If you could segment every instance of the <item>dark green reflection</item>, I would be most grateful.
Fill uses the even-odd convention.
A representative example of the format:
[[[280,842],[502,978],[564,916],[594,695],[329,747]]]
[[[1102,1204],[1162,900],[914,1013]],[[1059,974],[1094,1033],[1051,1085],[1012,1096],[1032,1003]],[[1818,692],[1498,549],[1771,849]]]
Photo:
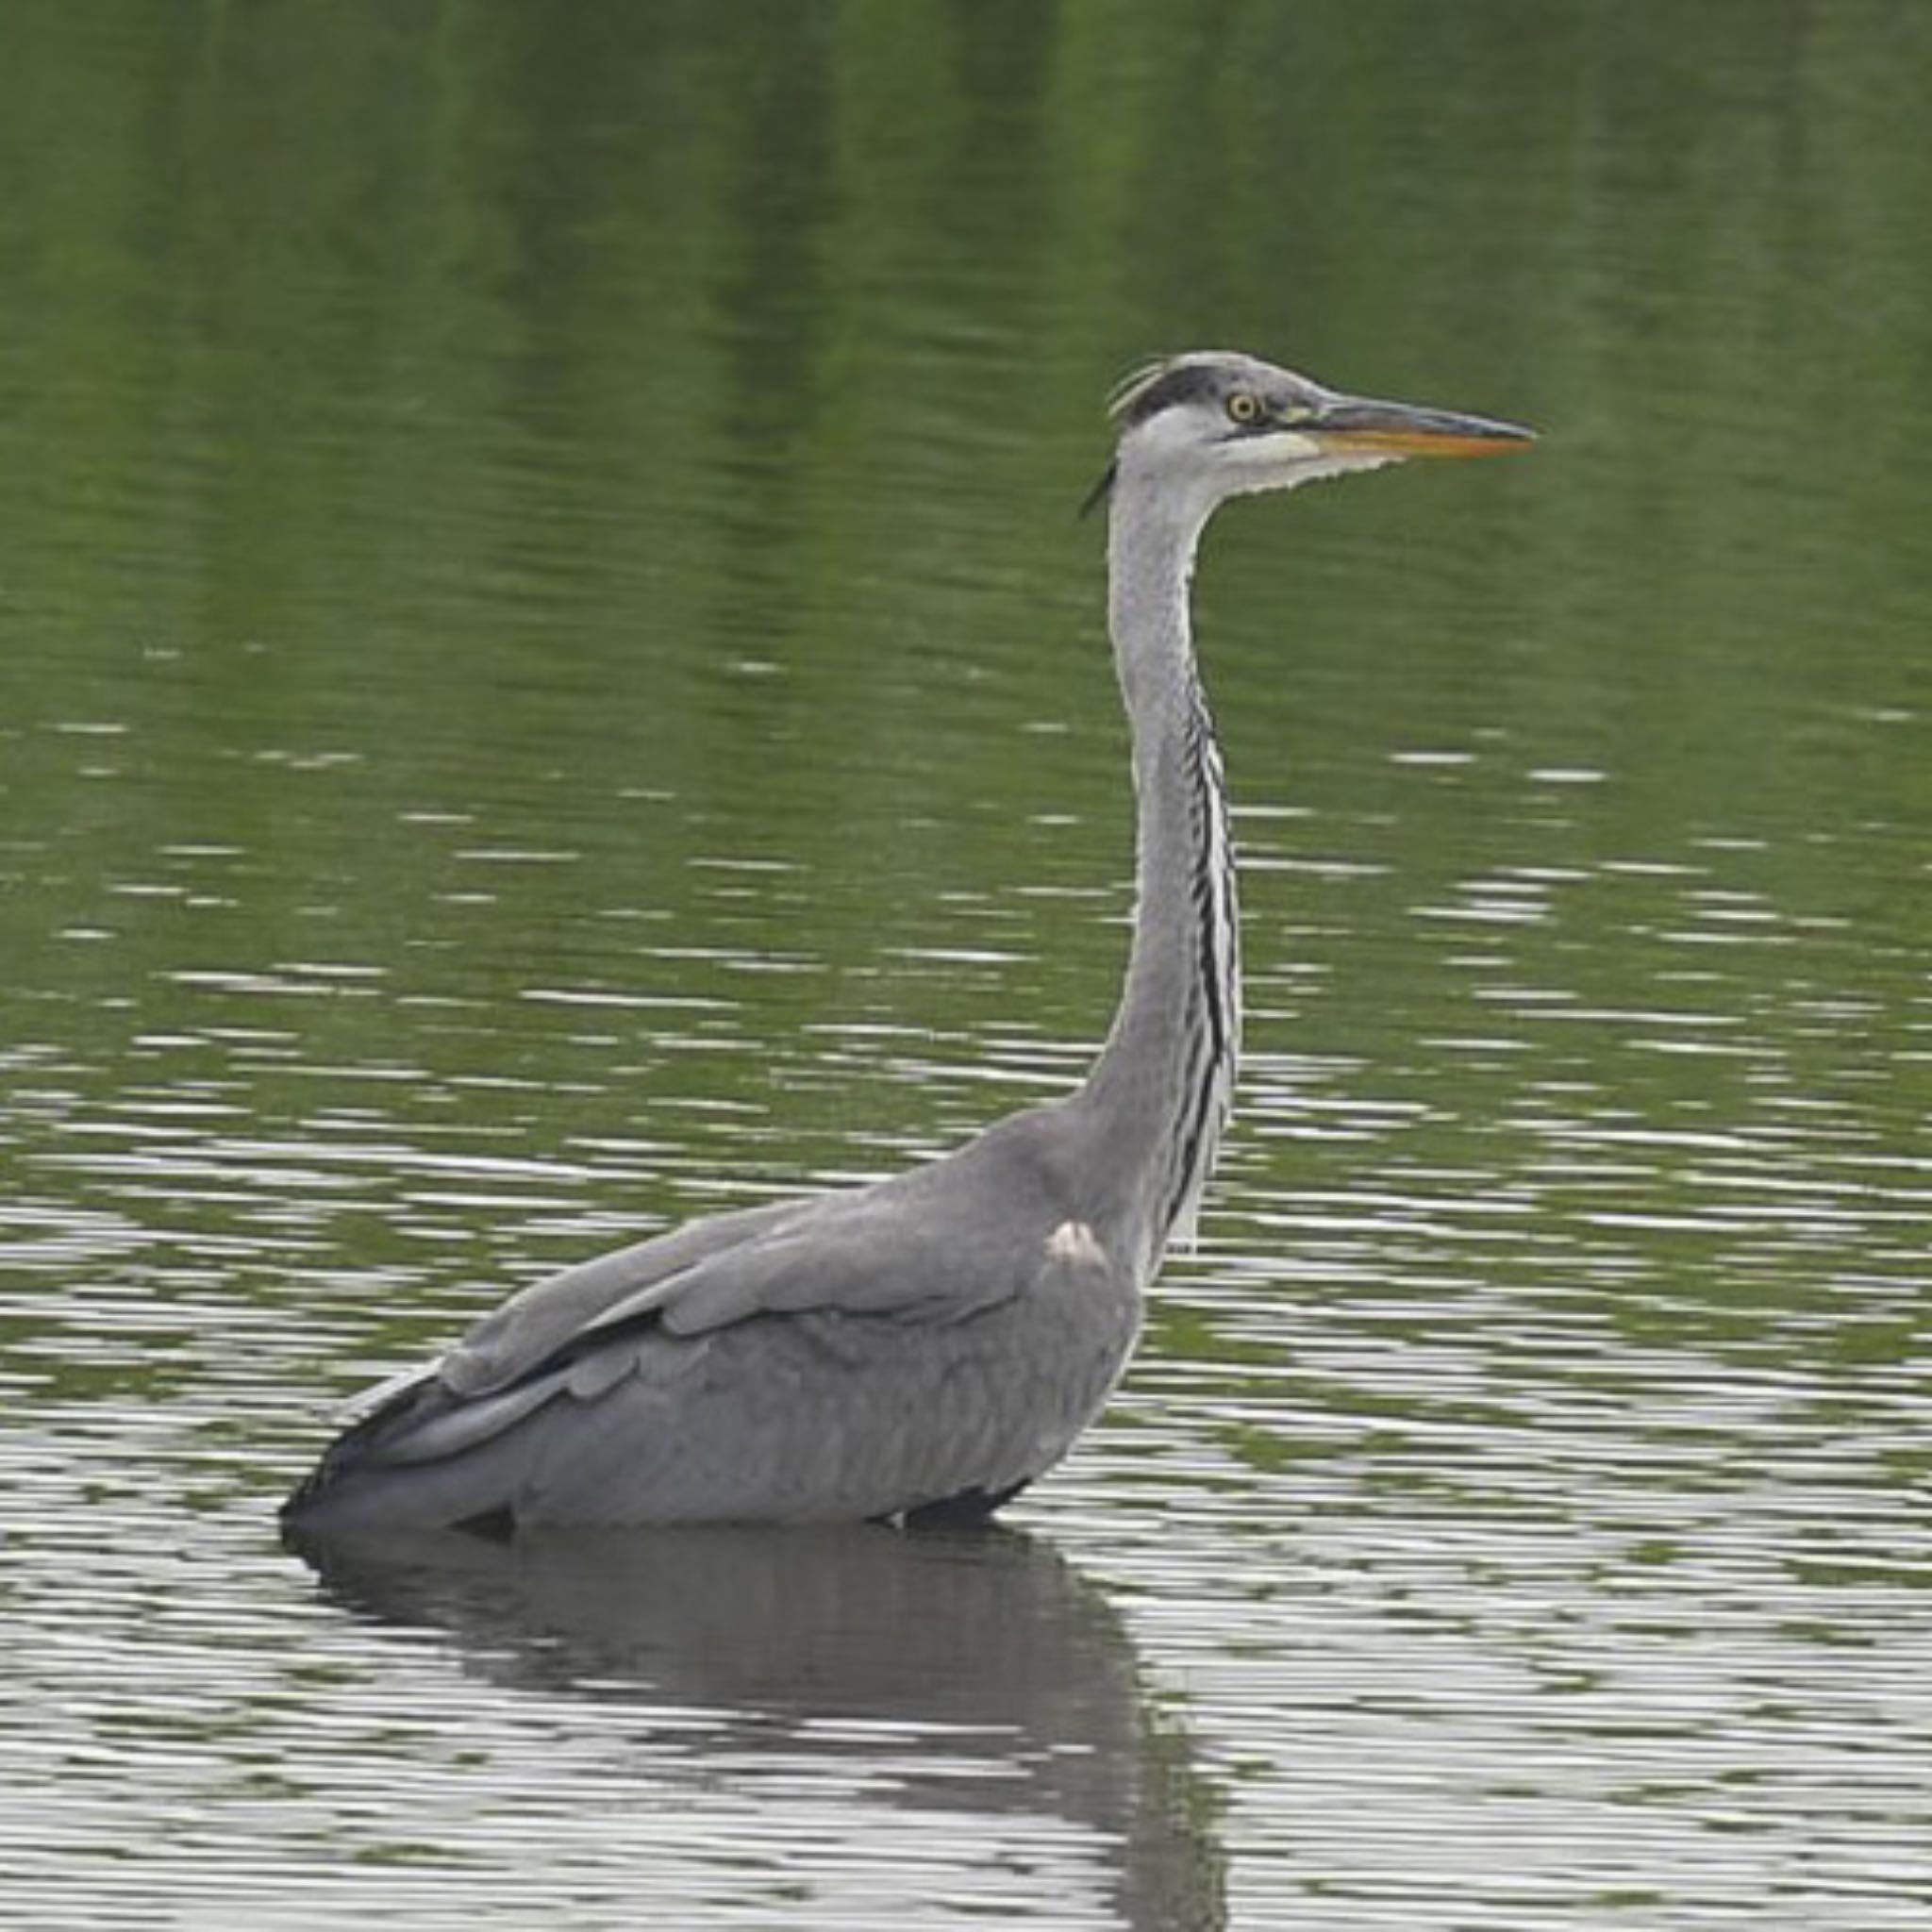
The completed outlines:
[[[1097,397],[1136,355],[1196,341],[1240,341],[1357,385],[1536,420],[1546,447],[1509,475],[1404,477],[1229,516],[1204,574],[1205,641],[1247,832],[1259,1078],[1228,1202],[1358,1185],[1362,1169],[1518,1175],[1541,1230],[1589,1246],[1601,1195],[1699,1224],[1640,1257],[1724,1301],[1740,1277],[1694,1162],[1571,1160],[1606,1125],[1734,1132],[1780,1184],[1804,1182],[1815,1126],[1896,1189],[1923,1124],[1927,549],[1928,160],[1917,92],[1932,25],[1892,6],[949,6],[17,8],[0,32],[0,234],[9,301],[0,349],[0,868],[10,1039],[48,1065],[59,1120],[100,1105],[149,1124],[183,1093],[291,1149],[386,1136],[564,1163],[505,1202],[522,1263],[581,1251],[564,1196],[614,1161],[597,1213],[616,1223],[826,1173],[876,1170],[1069,1074],[1105,1024],[1120,959],[1126,858],[1120,736],[1098,629],[1098,539],[1071,510],[1103,456]],[[304,1232],[341,1263],[482,1244],[500,1216],[414,1195],[370,1154],[342,1213]],[[1816,1292],[1805,1251],[1751,1247],[1751,1303]],[[1853,1217],[1851,1267],[1896,1281],[1908,1236]],[[205,1233],[233,1211],[161,1173],[153,1186]],[[70,1185],[121,1206],[120,1183],[81,1162]]]

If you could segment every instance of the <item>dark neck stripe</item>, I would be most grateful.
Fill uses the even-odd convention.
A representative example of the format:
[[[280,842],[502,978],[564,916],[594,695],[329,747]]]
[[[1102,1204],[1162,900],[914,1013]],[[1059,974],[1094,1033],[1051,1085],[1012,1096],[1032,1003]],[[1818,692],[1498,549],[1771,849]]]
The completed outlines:
[[[1197,845],[1188,898],[1197,924],[1180,1106],[1176,1114],[1160,1229],[1162,1241],[1189,1213],[1210,1169],[1231,1098],[1238,1047],[1238,936],[1234,875],[1218,749],[1209,717],[1197,689],[1187,731],[1185,765]]]

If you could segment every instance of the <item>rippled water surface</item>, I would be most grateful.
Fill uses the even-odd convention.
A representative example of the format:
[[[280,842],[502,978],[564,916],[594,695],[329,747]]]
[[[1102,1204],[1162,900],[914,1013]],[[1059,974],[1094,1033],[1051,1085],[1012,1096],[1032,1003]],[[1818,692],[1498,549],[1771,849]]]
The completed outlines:
[[[110,0],[0,24],[0,1923],[16,1925],[1430,1927],[1913,1928],[1932,1917],[1932,508],[1927,16],[1903,6],[824,6],[158,9]],[[1108,1019],[1129,914],[1125,749],[1099,625],[1100,532],[1071,513],[1103,460],[1106,384],[1150,350],[1236,341],[1353,386],[1530,419],[1546,436],[1526,461],[1391,475],[1228,512],[1203,560],[1202,639],[1239,804],[1250,1008],[1241,1109],[1195,1251],[1171,1265],[1117,1405],[1071,1462],[984,1538],[741,1533],[284,1552],[273,1512],[352,1391],[441,1343],[513,1284],[684,1215],[893,1169],[1075,1077]]]

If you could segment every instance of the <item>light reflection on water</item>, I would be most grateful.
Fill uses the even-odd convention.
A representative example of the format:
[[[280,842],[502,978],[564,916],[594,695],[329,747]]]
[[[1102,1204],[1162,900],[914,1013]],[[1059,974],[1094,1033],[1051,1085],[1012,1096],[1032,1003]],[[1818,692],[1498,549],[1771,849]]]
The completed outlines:
[[[568,1907],[590,1924],[638,1879],[720,1923],[941,1924],[990,1910],[1056,1925],[1276,1924],[1283,1898],[1316,1898],[1331,1923],[1539,1924],[1624,1911],[1756,1924],[1789,1892],[1808,1926],[1907,1926],[1924,1891],[1925,1525],[1921,1278],[1926,1165],[1884,1142],[1891,1116],[1842,1034],[1793,1093],[1792,987],[1716,957],[1687,997],[1660,980],[1711,890],[1689,858],[1566,877],[1569,898],[1641,884],[1658,977],[1632,969],[1614,1006],[1582,947],[1572,984],[1511,950],[1581,914],[1485,920],[1473,994],[1493,1032],[1464,1046],[1412,1014],[1402,1055],[1324,1053],[1319,917],[1295,961],[1257,960],[1260,1032],[1230,1165],[1201,1253],[1174,1272],[1128,1388],[1087,1450],[1015,1512],[1029,1534],[982,1543],[730,1537],[555,1548],[343,1553],[310,1591],[268,1539],[269,1480],[310,1450],[323,1418],[291,1391],[354,1385],[445,1335],[477,1305],[475,1282],[632,1232],[636,1191],[749,1188],[777,1098],[722,1102],[737,1166],[721,1180],[686,1131],[718,1107],[694,1089],[675,1127],[574,1138],[544,1152],[465,1096],[547,1105],[546,1081],[319,1056],[300,1019],[126,1033],[142,1084],[114,1093],[58,1047],[11,1055],[39,1198],[9,1208],[8,1395],[34,1422],[8,1442],[7,1615],[24,1639],[3,1701],[22,1797],[5,1824],[20,1924],[58,1924],[77,1872],[90,1922],[197,1907],[214,1885],[236,1910],[332,1919],[379,1904],[426,1925]],[[914,1026],[829,1022],[779,1045],[787,1082],[832,1061],[863,1089],[912,1077],[939,1096],[935,1141],[1080,1058],[1018,1029],[975,1061]],[[533,951],[530,1007],[567,1063],[577,1041],[678,1063],[695,1016],[724,1060],[767,1055],[717,947],[682,952],[706,996],[585,998]],[[384,977],[291,959],[193,987],[222,1012],[404,1002]],[[1045,899],[1032,935],[1004,908],[981,958],[1042,947],[1079,908]],[[1746,1110],[1677,1071],[1686,1051],[1754,1069]],[[1246,827],[1266,847],[1331,835],[1305,817]],[[488,1026],[487,1002],[433,1007],[436,1025]],[[290,1080],[320,1096],[263,1132]],[[300,1289],[256,1299],[236,1286],[288,1271]],[[881,1167],[918,1148],[905,1134],[873,1143]],[[1387,876],[1342,867],[1342,891]]]
[[[597,795],[448,811],[450,891],[395,945],[325,943],[171,949],[99,1019],[53,983],[18,1007],[5,1118],[19,1153],[7,1217],[4,1612],[17,1641],[0,1705],[10,1766],[4,1920],[42,1926],[201,1912],[211,1890],[251,1919],[330,1923],[379,1908],[425,1924],[613,1916],[641,1888],[710,1923],[1216,1924],[1325,1924],[1705,1923],[1890,1932],[1932,1899],[1922,1765],[1932,1760],[1923,1288],[1932,1174],[1921,1130],[1926,1022],[1912,955],[1783,876],[1784,839],[1695,832],[1598,852],[1574,808],[1506,805],[1443,865],[1395,821],[1260,799],[1237,824],[1249,874],[1252,1038],[1239,1124],[1199,1254],[1172,1271],[1128,1387],[1087,1449],[1014,1512],[1027,1535],[980,1545],[760,1541],[344,1561],[314,1587],[268,1535],[275,1490],[320,1439],[329,1399],[441,1341],[502,1285],[680,1213],[894,1167],[1075,1074],[1091,1043],[1029,1018],[1058,1003],[1097,1027],[1125,909],[1107,873],[1120,779],[1099,758],[1068,791],[1090,860],[1010,845],[1014,884],[963,887],[884,945],[819,860],[707,843],[688,821],[676,922],[634,891]],[[136,905],[257,907],[268,848],[132,841],[120,872]],[[1453,810],[1493,758],[1404,761]],[[1865,891],[1895,877],[1889,842],[1839,833]],[[353,809],[355,766],[310,774],[315,818]],[[586,879],[589,902],[540,918],[535,880]],[[139,932],[103,922],[92,953],[139,950]]]

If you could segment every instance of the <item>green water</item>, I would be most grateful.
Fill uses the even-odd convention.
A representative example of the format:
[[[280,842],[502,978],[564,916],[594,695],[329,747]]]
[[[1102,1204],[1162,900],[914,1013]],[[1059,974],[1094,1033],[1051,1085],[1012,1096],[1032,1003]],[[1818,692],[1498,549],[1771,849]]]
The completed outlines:
[[[1932,1907],[1927,1285],[1932,1276],[1932,15],[1897,4],[999,4],[145,7],[14,7],[0,21],[0,1602],[11,1663],[0,1689],[0,1924],[910,1925],[1709,1926],[1890,1932]],[[1104,461],[1107,385],[1151,352],[1224,343],[1361,389],[1534,422],[1544,441],[1517,463],[1420,469],[1229,510],[1209,538],[1196,599],[1244,858],[1249,1058],[1198,1251],[1171,1266],[1129,1383],[1093,1438],[988,1547],[798,1549],[778,1539],[314,1577],[275,1547],[272,1506],[326,1433],[335,1398],[439,1343],[512,1284],[681,1215],[898,1166],[1076,1076],[1110,1015],[1130,902],[1124,744],[1099,622],[1102,531],[1074,512]]]

